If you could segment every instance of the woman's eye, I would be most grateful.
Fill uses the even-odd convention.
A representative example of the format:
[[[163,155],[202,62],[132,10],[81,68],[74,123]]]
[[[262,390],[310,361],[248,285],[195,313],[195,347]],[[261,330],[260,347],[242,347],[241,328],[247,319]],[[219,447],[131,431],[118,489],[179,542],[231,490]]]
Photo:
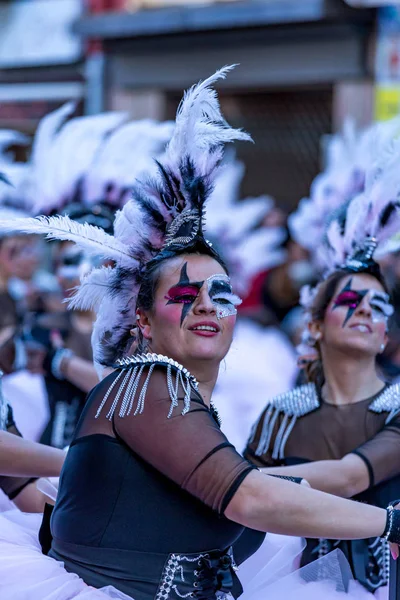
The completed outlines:
[[[359,303],[361,302],[362,298],[360,295],[356,294],[353,292],[347,292],[340,295],[339,295],[334,303],[335,306],[345,306],[354,309],[356,309]]]
[[[371,307],[373,311],[376,311],[382,314],[386,314],[384,309],[383,308],[383,307],[373,304]]]
[[[357,307],[357,303],[355,300],[351,299],[344,299],[339,301],[338,301],[334,304],[337,306],[347,306],[351,308],[355,308]]]
[[[231,302],[225,298],[213,298],[212,301],[217,303],[220,304],[226,305],[231,304]]]
[[[196,300],[197,296],[186,294],[184,295],[177,296],[172,300],[175,302],[188,304],[192,303]]]

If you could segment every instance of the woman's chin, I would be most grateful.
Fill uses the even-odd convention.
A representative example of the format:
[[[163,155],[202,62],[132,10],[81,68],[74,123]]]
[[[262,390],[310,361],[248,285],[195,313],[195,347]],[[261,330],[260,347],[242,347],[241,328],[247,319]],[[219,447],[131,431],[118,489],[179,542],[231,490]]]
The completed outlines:
[[[371,340],[358,339],[354,339],[343,345],[341,345],[340,350],[345,353],[348,353],[350,357],[356,355],[360,357],[374,357],[380,352],[375,348],[375,344],[371,344]]]

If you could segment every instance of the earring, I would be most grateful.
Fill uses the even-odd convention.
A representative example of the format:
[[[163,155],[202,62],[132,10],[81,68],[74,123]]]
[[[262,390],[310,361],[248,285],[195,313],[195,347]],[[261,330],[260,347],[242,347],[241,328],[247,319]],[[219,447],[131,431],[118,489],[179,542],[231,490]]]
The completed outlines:
[[[385,348],[385,344],[383,342],[380,347],[380,351],[381,353],[383,352]]]

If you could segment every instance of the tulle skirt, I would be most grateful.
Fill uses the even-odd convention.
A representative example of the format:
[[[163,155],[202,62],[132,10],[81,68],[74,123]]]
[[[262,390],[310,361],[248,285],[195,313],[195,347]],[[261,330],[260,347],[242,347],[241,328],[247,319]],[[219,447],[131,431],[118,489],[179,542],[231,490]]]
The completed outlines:
[[[321,600],[387,600],[388,593],[386,588],[381,588],[377,594],[373,595],[352,579],[349,566],[340,550],[335,550],[325,557],[301,569],[296,569],[304,546],[302,539],[268,534],[261,548],[239,568],[238,575],[241,580],[244,591],[239,600]],[[111,586],[98,589],[89,586],[76,575],[66,571],[62,563],[42,554],[37,535],[40,526],[42,515],[21,513],[18,509],[0,514],[0,598],[7,600],[131,600],[130,597]]]
[[[38,540],[38,532],[42,518],[42,514],[28,514],[16,510],[0,514],[0,598],[6,600],[131,600],[130,597],[111,586],[106,587],[99,590],[87,585],[76,575],[66,571],[62,563],[43,555]]]

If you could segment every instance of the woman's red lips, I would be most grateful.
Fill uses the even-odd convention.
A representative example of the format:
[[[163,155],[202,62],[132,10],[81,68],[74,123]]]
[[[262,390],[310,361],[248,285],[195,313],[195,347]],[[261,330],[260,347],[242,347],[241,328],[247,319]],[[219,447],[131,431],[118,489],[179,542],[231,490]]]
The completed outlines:
[[[360,323],[355,323],[350,326],[350,328],[354,329],[358,329],[359,331],[363,331],[364,329],[364,332],[372,333],[372,329],[370,325],[366,323],[364,323],[358,322]]]
[[[207,322],[200,322],[193,325],[189,328],[192,331],[198,334],[209,336],[217,334],[220,331],[220,327],[217,323],[213,322],[209,322],[205,321]]]

